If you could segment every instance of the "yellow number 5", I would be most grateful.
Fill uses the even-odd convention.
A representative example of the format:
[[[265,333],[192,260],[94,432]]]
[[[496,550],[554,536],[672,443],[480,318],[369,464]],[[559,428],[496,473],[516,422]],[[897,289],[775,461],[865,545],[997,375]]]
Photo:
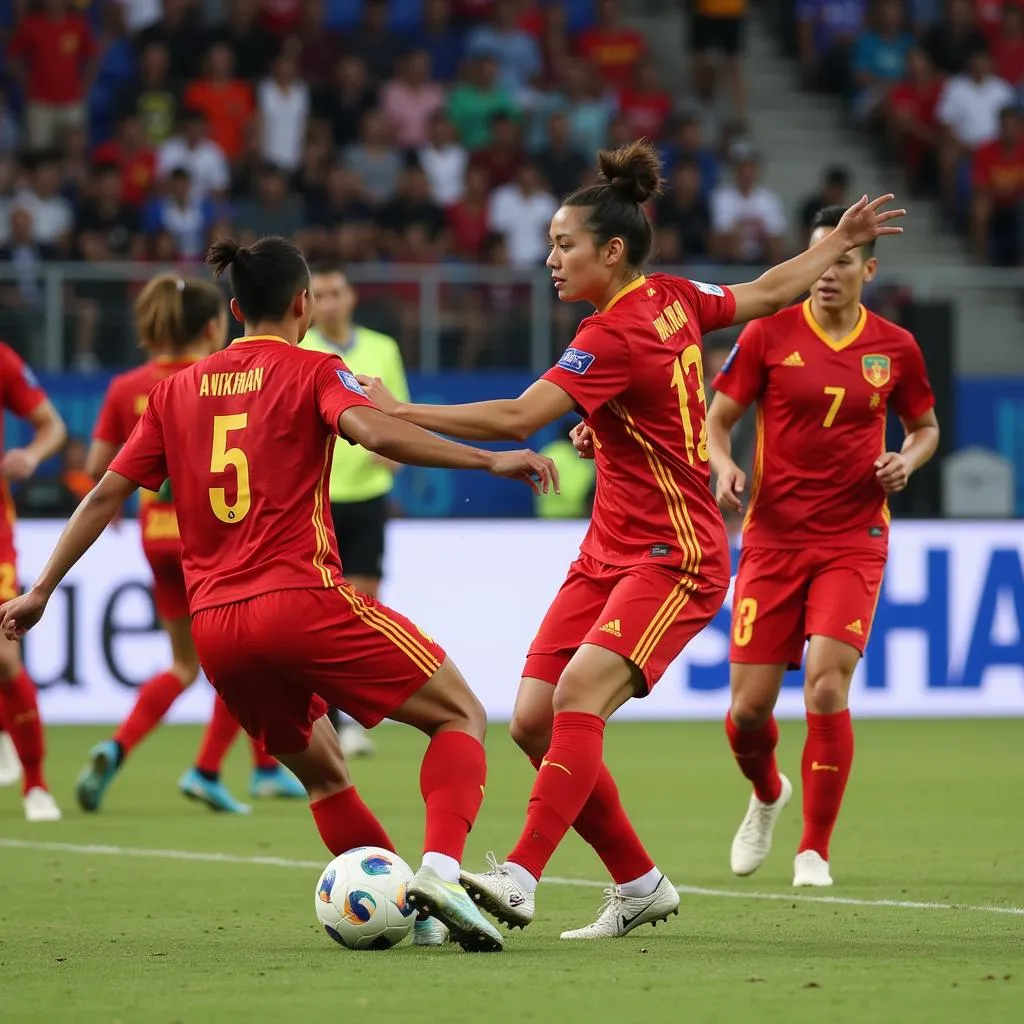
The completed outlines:
[[[687,457],[690,464],[694,465],[694,452],[701,462],[708,462],[707,427],[705,409],[705,392],[700,348],[695,344],[690,344],[673,365],[672,387],[677,390],[678,404],[683,427]],[[697,372],[697,383],[696,396],[701,408],[700,432],[695,445],[694,430],[688,405],[687,374],[695,367]]]
[[[735,612],[735,620],[733,632],[733,640],[737,647],[744,647],[749,644],[752,638],[753,628],[758,609],[758,603],[756,599],[750,598],[742,598]]]
[[[210,503],[215,516],[222,522],[232,524],[240,522],[247,514],[251,506],[249,467],[245,453],[240,448],[227,446],[229,432],[241,430],[247,426],[248,413],[214,416],[213,435],[210,469],[211,473],[223,473],[230,467],[234,467],[236,478],[236,499],[233,505],[227,504],[225,487],[209,488]]]
[[[830,386],[824,387],[824,393],[832,397],[832,401],[830,407],[823,420],[823,425],[826,429],[832,426],[846,393],[846,389],[842,387]]]

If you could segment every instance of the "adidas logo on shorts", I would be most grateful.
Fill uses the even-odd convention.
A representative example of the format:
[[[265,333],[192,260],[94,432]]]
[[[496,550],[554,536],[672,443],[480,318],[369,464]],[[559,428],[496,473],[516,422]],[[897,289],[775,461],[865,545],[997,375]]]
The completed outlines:
[[[621,629],[621,624],[619,619],[615,619],[606,623],[599,628],[600,633],[601,632],[607,633],[617,638],[621,638],[622,634]]]
[[[859,636],[863,636],[863,627],[860,619],[858,618],[846,626],[846,630]]]

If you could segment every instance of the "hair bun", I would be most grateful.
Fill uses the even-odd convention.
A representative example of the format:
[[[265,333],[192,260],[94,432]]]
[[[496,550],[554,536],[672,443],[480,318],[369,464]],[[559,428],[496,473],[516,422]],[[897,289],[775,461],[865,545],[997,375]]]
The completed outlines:
[[[631,201],[640,204],[662,193],[661,159],[653,145],[645,138],[615,149],[601,151],[598,157],[599,179]]]

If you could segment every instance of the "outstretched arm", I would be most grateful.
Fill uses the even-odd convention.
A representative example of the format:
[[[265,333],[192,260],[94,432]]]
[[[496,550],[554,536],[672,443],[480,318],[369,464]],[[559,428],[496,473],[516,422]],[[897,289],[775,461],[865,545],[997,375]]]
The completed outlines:
[[[410,404],[397,401],[378,378],[360,376],[359,381],[378,408],[392,417],[423,428],[466,440],[491,441],[509,440],[522,441],[540,429],[559,420],[575,408],[574,400],[564,390],[547,380],[538,380],[517,398],[447,406]]]
[[[817,243],[795,257],[771,268],[752,282],[732,286],[737,308],[732,323],[737,324],[776,313],[808,290],[815,281],[845,253],[860,246],[869,244],[882,236],[902,233],[904,228],[887,223],[906,214],[904,209],[882,211],[882,207],[894,198],[892,193],[869,201],[866,195],[846,211],[837,227]]]
[[[67,437],[67,431],[63,419],[49,399],[44,399],[26,417],[34,430],[34,436],[31,442],[23,448],[9,450],[3,458],[2,467],[4,475],[13,480],[24,480],[30,477],[41,463],[59,451],[63,446]]]
[[[88,493],[69,520],[41,574],[27,593],[4,604],[0,609],[0,628],[10,640],[18,638],[39,621],[53,592],[69,571],[83,556],[118,512],[123,504],[137,489],[138,485],[117,473],[108,471],[93,490]]]

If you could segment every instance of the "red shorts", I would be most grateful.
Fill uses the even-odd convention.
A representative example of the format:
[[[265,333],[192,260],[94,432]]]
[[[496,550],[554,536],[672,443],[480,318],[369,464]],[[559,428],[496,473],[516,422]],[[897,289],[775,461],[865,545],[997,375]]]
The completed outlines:
[[[446,656],[442,648],[403,616],[346,585],[335,589],[286,590],[199,611],[193,616],[192,631],[201,664],[214,687],[247,732],[273,754],[295,753],[307,747],[313,723],[334,705],[369,729],[396,711],[437,672]]]
[[[686,646],[715,616],[724,602],[726,588],[713,586],[657,564],[618,567],[608,565],[582,553],[574,563],[542,622],[529,650],[523,676],[555,684],[580,645],[593,644],[621,655],[642,671],[649,691]]]
[[[8,601],[19,595],[20,591],[17,572],[17,556],[12,536],[0,537],[0,603]]]
[[[885,552],[868,549],[782,549],[746,546],[741,553],[733,600],[730,662],[745,664],[787,665],[799,669],[805,642],[808,636],[819,635],[844,642],[863,654],[871,628],[886,563]]]
[[[190,611],[183,573],[181,544],[160,542],[155,544],[144,544],[143,549],[153,575],[152,593],[158,616],[162,621],[170,621],[189,616]]]

